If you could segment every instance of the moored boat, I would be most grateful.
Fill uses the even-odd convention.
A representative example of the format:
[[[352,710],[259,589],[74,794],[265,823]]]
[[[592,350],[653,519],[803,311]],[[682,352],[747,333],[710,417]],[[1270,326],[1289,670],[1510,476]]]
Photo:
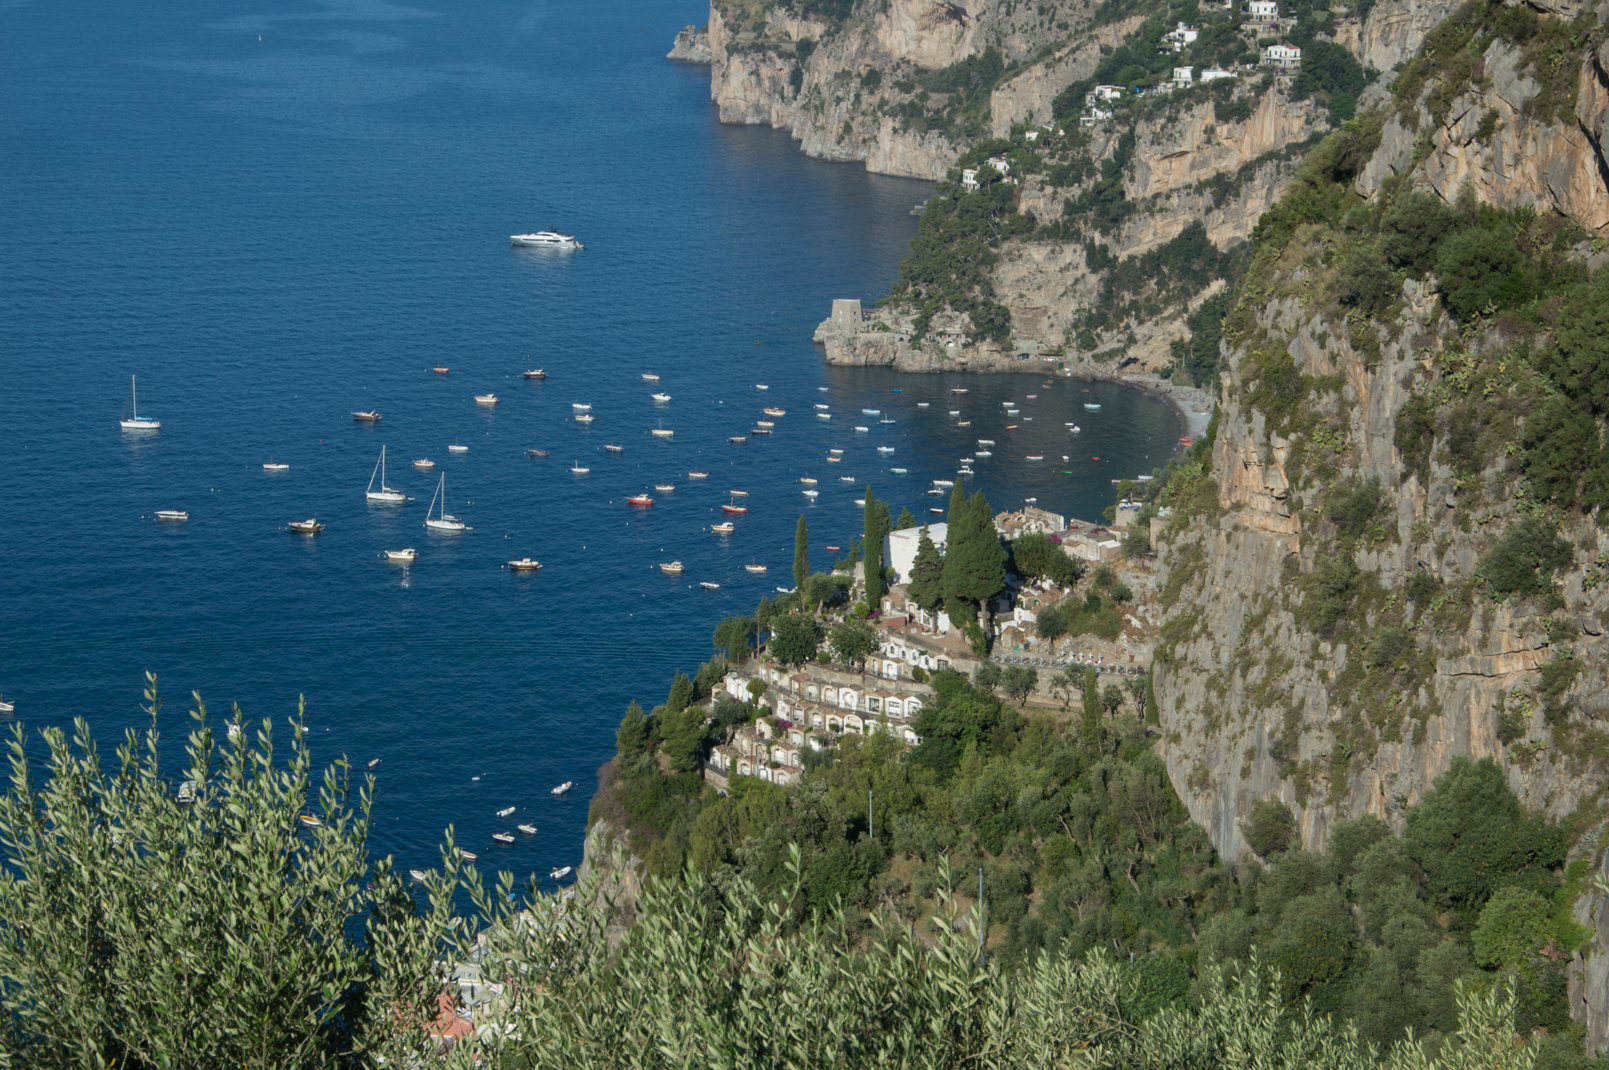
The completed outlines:
[[[419,869],[409,869],[408,874],[414,881],[422,883],[427,880],[427,873]]]
[[[675,485],[666,483],[655,483],[654,487],[656,491],[667,493],[675,491]]]
[[[618,454],[624,452],[624,448],[623,445],[615,444],[605,444],[606,452]]]
[[[304,520],[292,521],[287,525],[291,531],[304,534],[315,534],[324,530],[325,525],[313,518]]]
[[[544,230],[542,231],[510,235],[510,242],[512,247],[546,249],[558,251],[582,250],[585,246],[577,240],[574,234]]]
[[[594,421],[594,417],[591,414],[582,412],[575,415],[574,419],[578,422],[589,424]]]
[[[510,845],[516,842],[516,837],[510,833],[502,832],[492,834],[493,841],[507,845]]]
[[[729,436],[728,441],[733,444],[741,444],[746,443],[748,437],[744,436]]]
[[[560,796],[569,792],[574,785],[574,781],[567,781],[551,789],[550,795]]]
[[[488,406],[496,405],[499,399],[492,393],[486,394],[478,394],[474,395],[474,399],[477,405]]]
[[[689,479],[708,479],[708,473],[700,471],[691,471],[687,473]]]
[[[371,480],[366,491],[366,500],[388,504],[394,504],[406,502],[406,495],[399,491],[386,485],[385,473],[386,448],[383,444],[381,454],[371,475]],[[379,480],[380,486],[378,490],[375,489],[375,479]]]
[[[506,817],[514,813],[516,809],[513,805],[496,811],[496,816],[500,818]]]
[[[356,421],[373,423],[377,422],[381,419],[381,415],[375,410],[369,410],[367,411],[353,411],[351,414]]]
[[[817,478],[805,476],[807,477],[801,477],[800,482],[806,485],[814,485],[818,482]]]
[[[538,830],[536,826],[523,823],[516,826],[517,830],[523,834],[533,836],[538,834]]]
[[[507,563],[509,568],[513,571],[536,571],[541,569],[541,563],[528,557],[515,560],[511,560]]]
[[[544,379],[548,376],[544,369],[539,368],[526,371],[522,373],[523,377],[528,380],[539,380]]]
[[[652,506],[654,503],[654,499],[645,493],[626,496],[626,501],[629,505],[636,506]]]
[[[659,426],[649,431],[651,435],[657,437],[662,437],[666,438],[673,437],[674,433],[673,429],[664,429],[661,421]]]
[[[767,391],[769,388],[768,384],[755,384],[757,390]]]
[[[526,451],[529,456],[535,458],[544,458],[550,455],[550,450],[532,448]]]
[[[665,393],[655,393],[651,395],[653,401],[660,403],[666,403],[672,400],[672,396]]]
[[[751,560],[751,563],[745,565],[745,570],[751,573],[766,573],[768,566],[756,563]]]
[[[435,462],[427,458],[420,458],[411,463],[417,469],[424,471],[432,470],[435,466]]]
[[[807,488],[802,491],[802,495],[812,498],[819,496],[819,491],[813,488]]]
[[[12,701],[6,701],[0,696],[0,714],[9,714],[14,712],[16,704]]]
[[[902,467],[894,467],[889,470],[895,474],[906,474],[909,469]]]
[[[709,590],[718,590],[720,585],[716,583],[708,581],[701,581],[699,585],[702,589]]]
[[[134,431],[153,431],[160,429],[160,421],[148,417],[144,418],[139,417],[137,411],[137,395],[135,377],[131,374],[131,398],[133,403],[130,419],[120,419],[120,425],[123,430]]]
[[[661,378],[657,374],[647,373],[643,373],[641,378],[645,381],[652,382],[657,382]]]
[[[478,861],[478,854],[470,851],[460,849],[459,852],[460,857],[465,860],[471,862]]]
[[[723,535],[732,534],[735,529],[735,525],[731,522],[725,522],[711,526],[711,531],[715,533]]]
[[[290,467],[288,464],[276,462],[271,458],[270,462],[263,464],[263,470],[267,472],[277,472],[288,471]]]
[[[1031,461],[1042,461],[1044,458],[1042,454],[1026,455],[1026,460]]]
[[[452,453],[465,453],[469,451],[469,446],[457,443],[456,439],[454,444],[449,445],[448,450]]]
[[[438,497],[441,503],[438,516],[433,519],[430,515],[430,508],[427,509],[426,527],[433,530],[448,532],[461,532],[467,530],[467,525],[457,517],[445,513],[446,496],[445,485],[445,472],[442,472],[437,491],[433,496],[431,506],[434,507]]]
[[[417,555],[415,549],[411,548],[403,548],[405,549],[393,551],[389,550],[383,552],[388,561],[399,563],[408,564],[416,560]]]
[[[298,819],[303,826],[311,828],[315,828],[322,827],[323,823],[317,816],[303,813],[298,815]]]
[[[154,515],[159,521],[174,522],[182,522],[189,520],[189,515],[186,511],[180,510],[157,510]]]
[[[661,571],[667,574],[679,574],[684,571],[684,567],[680,561],[673,561],[666,563],[661,563],[659,567]]]
[[[768,407],[763,409],[764,414],[775,417],[780,417],[785,415],[785,410],[780,408]]]
[[[1098,403],[1084,403],[1084,408],[1089,411],[1099,411],[1102,406]]]
[[[573,871],[573,867],[567,866],[556,868],[550,871],[550,878],[556,881],[564,878],[570,875]]]

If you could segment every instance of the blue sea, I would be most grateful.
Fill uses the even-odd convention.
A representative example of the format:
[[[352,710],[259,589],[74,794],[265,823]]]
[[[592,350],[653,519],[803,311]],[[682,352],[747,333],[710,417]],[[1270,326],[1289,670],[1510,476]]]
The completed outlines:
[[[1162,464],[1181,430],[1162,402],[1107,384],[828,368],[809,337],[835,298],[885,295],[931,185],[803,158],[785,133],[717,123],[706,70],[664,60],[675,30],[708,17],[698,2],[162,2],[13,2],[0,6],[0,494],[6,529],[0,568],[0,690],[30,729],[86,718],[104,747],[137,725],[143,672],[162,678],[164,743],[177,767],[193,689],[217,715],[234,705],[283,729],[304,696],[317,761],[378,759],[375,849],[410,867],[433,864],[446,825],[487,864],[527,873],[578,862],[588,801],[627,702],[662,702],[673,672],[707,659],[714,625],[790,582],[794,524],[805,512],[818,569],[859,529],[864,488],[923,517],[946,500],[923,495],[984,437],[998,441],[976,480],[998,510],[1024,502],[1091,518],[1112,501],[1112,481]],[[555,256],[509,248],[509,233],[549,227],[576,232],[586,249]],[[406,505],[370,506],[363,495],[382,447]],[[448,505],[472,530],[442,537],[421,524],[443,473]],[[120,432],[132,375],[156,434]],[[749,492],[731,538],[710,533],[731,490]],[[785,408],[772,436],[726,441],[753,428],[763,404]],[[500,849],[489,837],[517,821],[539,825],[540,835]],[[623,500],[660,482],[676,485],[642,510]],[[312,538],[287,531],[289,520],[316,516],[327,528]],[[387,564],[383,549],[417,548],[412,568]],[[541,572],[513,575],[504,563],[529,554]],[[158,523],[157,509],[188,510],[188,523]],[[590,428],[571,419],[575,402],[593,406]],[[801,495],[803,475],[821,479],[814,504]],[[373,407],[384,418],[366,426],[349,413]],[[687,566],[675,579],[656,566],[674,558]]]

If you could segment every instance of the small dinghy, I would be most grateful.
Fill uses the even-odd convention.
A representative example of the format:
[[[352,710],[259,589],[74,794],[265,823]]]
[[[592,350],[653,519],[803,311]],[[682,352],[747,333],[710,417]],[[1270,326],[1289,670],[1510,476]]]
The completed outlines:
[[[538,834],[538,830],[536,826],[529,824],[520,824],[516,826],[518,831],[526,835],[533,836]]]
[[[466,453],[470,450],[468,446],[459,444],[456,442],[448,447],[449,452],[454,453]]]
[[[564,867],[556,868],[550,871],[550,878],[556,881],[564,878],[570,875],[573,871],[573,867],[566,866]]]
[[[717,583],[706,581],[701,581],[699,585],[702,589],[713,591],[719,589],[720,585]]]
[[[471,862],[478,861],[478,856],[476,853],[465,850],[460,850],[460,857],[465,860]]]
[[[515,843],[516,839],[514,835],[506,832],[493,833],[492,837],[496,842],[508,845]]]
[[[381,760],[380,758],[376,758],[368,761],[368,768],[373,768],[379,764],[380,764]]]
[[[691,471],[687,473],[689,479],[708,479],[708,473],[700,471]]]
[[[496,817],[503,818],[508,816],[515,812],[516,808],[517,807],[511,806],[496,811]]]
[[[606,452],[618,454],[624,452],[624,448],[623,445],[615,444],[606,444],[605,447]]]
[[[269,472],[277,472],[288,471],[290,466],[288,464],[275,462],[271,457],[270,462],[266,463],[262,466],[264,471]]]
[[[535,458],[545,458],[550,455],[550,451],[543,449],[533,449],[526,450],[528,456]]]
[[[422,883],[427,880],[427,876],[426,872],[418,869],[411,869],[407,872],[414,881]]]
[[[523,572],[536,571],[541,569],[541,563],[528,557],[519,559],[511,560],[507,563],[508,568],[513,571]]]
[[[551,794],[555,796],[561,796],[569,792],[574,785],[574,781],[567,781],[551,789]]]

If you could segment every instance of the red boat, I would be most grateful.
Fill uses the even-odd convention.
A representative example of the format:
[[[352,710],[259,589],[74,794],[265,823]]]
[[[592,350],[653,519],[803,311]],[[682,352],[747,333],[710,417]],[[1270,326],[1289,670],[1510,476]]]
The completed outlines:
[[[640,495],[628,496],[626,500],[630,505],[637,506],[653,506],[654,500],[646,494],[638,494]]]
[[[830,552],[839,552],[842,548],[835,546],[826,546],[825,549]]]
[[[449,374],[450,369],[446,367],[433,367],[433,372],[437,374]]]
[[[730,504],[722,506],[722,512],[732,514],[746,514],[748,510],[746,507]]]

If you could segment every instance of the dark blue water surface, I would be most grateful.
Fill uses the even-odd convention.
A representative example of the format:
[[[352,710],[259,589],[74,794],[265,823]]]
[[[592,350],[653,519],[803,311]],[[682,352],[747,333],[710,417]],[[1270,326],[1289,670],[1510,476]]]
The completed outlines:
[[[305,694],[317,760],[379,758],[377,849],[428,865],[447,823],[485,860],[526,872],[577,862],[588,798],[627,701],[660,702],[673,672],[708,657],[713,625],[789,582],[794,522],[806,511],[818,566],[859,527],[863,486],[926,517],[928,481],[949,476],[979,436],[999,441],[978,479],[996,507],[1039,504],[1088,517],[1110,502],[1111,478],[1149,469],[1171,451],[1179,426],[1160,402],[1108,385],[826,368],[809,335],[835,297],[885,294],[930,185],[803,159],[785,133],[718,125],[708,98],[708,71],[662,59],[675,30],[706,15],[696,0],[588,3],[119,3],[13,3],[0,8],[0,494],[7,532],[0,567],[0,689],[33,728],[85,716],[104,743],[135,724],[143,670],[159,672],[168,701],[162,724],[176,749],[193,688],[217,711],[285,719]],[[577,232],[587,249],[557,258],[509,249],[507,234],[550,226]],[[439,473],[470,532],[442,538],[421,527]],[[363,492],[383,443],[406,506],[369,506]],[[159,434],[120,433],[131,373]],[[751,492],[733,538],[709,533],[731,488]],[[773,436],[730,446],[765,403],[786,408]],[[538,824],[541,836],[501,850],[488,837],[517,820]],[[622,498],[663,480],[677,485],[649,510],[628,509]],[[328,528],[314,539],[288,533],[288,520],[316,515]],[[511,575],[503,562],[529,554],[545,565],[538,575]],[[641,373],[656,372],[673,401],[657,407]],[[406,545],[420,552],[407,571],[379,556]],[[590,429],[570,419],[574,400],[594,406]],[[814,505],[799,494],[804,473],[822,480]],[[183,526],[154,521],[164,507],[190,511]],[[379,425],[356,424],[348,413],[375,407]],[[685,561],[681,579],[660,574],[658,561]],[[1036,393],[1015,418],[999,402]],[[547,792],[563,779],[579,782],[568,799]],[[662,418],[673,441],[647,434]]]

